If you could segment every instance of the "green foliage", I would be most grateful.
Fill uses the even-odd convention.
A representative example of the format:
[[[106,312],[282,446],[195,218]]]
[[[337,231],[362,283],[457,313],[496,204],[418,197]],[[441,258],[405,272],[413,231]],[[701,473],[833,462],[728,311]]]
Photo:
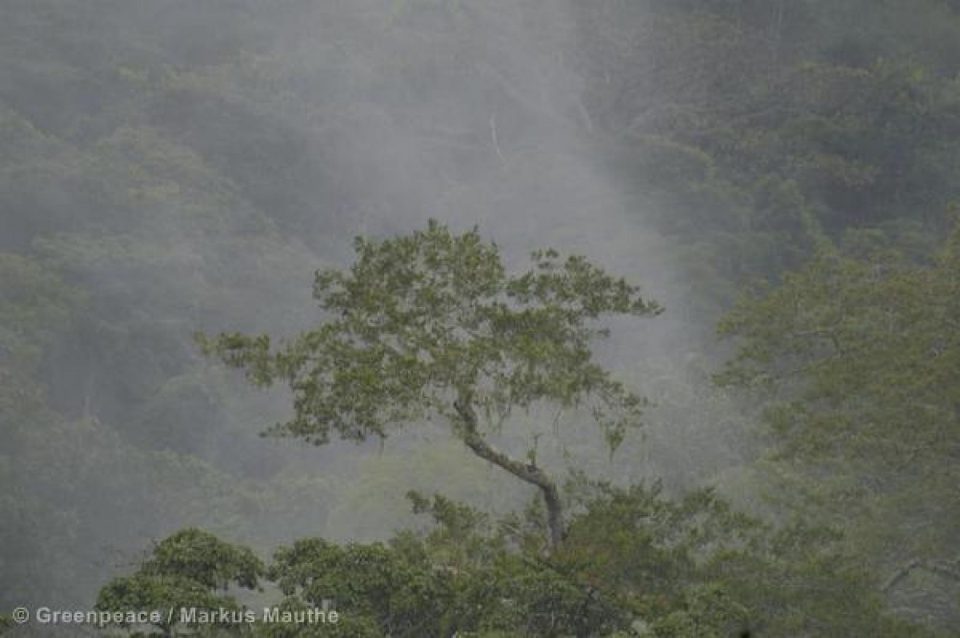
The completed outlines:
[[[116,578],[101,589],[96,605],[97,610],[127,612],[131,610],[174,610],[172,619],[166,616],[158,626],[165,631],[172,631],[180,622],[180,609],[218,610],[223,609],[238,611],[242,609],[227,592],[231,585],[255,590],[264,574],[264,566],[248,548],[226,543],[206,532],[196,529],[186,529],[178,532],[159,543],[134,576]],[[207,623],[198,621],[195,625],[205,631],[215,629]]]
[[[294,392],[295,419],[274,429],[274,433],[301,437],[319,444],[328,442],[331,429],[344,438],[362,440],[371,435],[385,437],[390,427],[434,415],[456,422],[460,417],[453,404],[454,399],[469,400],[491,421],[505,419],[513,408],[526,408],[541,400],[568,406],[592,400],[591,408],[613,449],[620,442],[628,426],[634,425],[643,403],[591,360],[590,341],[606,333],[590,323],[604,314],[658,314],[660,307],[639,297],[639,289],[574,256],[562,262],[553,250],[534,253],[535,269],[514,277],[506,274],[496,246],[484,243],[476,230],[457,236],[434,221],[426,231],[380,242],[356,240],[357,261],[349,272],[330,270],[317,273],[315,295],[330,319],[273,352],[269,336],[222,335],[213,341],[203,340],[205,348],[231,365],[245,369],[253,382],[263,384],[284,380]]]
[[[281,597],[268,603],[284,610],[337,610],[337,624],[251,624],[252,634],[274,637],[326,635],[363,637],[444,635],[487,636],[642,636],[673,637],[728,636],[751,630],[771,636],[819,635],[928,636],[918,628],[886,618],[863,573],[838,553],[837,535],[801,523],[774,530],[735,511],[709,491],[695,492],[676,502],[662,496],[660,487],[623,489],[579,481],[574,488],[579,506],[566,539],[549,558],[519,546],[515,519],[505,519],[494,525],[478,511],[440,496],[409,495],[417,512],[429,513],[437,524],[425,535],[402,531],[388,543],[336,545],[320,538],[303,539],[277,550],[264,577],[275,584]],[[116,580],[104,589],[100,598],[152,606],[184,594],[195,596],[190,606],[209,599],[212,591],[191,578],[173,575],[196,570],[183,561],[160,582],[146,573],[159,551],[135,576]],[[175,535],[177,545],[198,534],[193,530]]]
[[[910,220],[928,252],[944,229],[943,211],[955,197],[954,187],[960,174],[960,157],[951,141],[958,131],[957,46],[960,23],[956,10],[936,1],[885,3],[882,7],[856,0],[840,2],[753,2],[623,3],[612,0],[578,8],[578,16],[590,44],[583,61],[591,88],[586,96],[593,121],[610,134],[615,161],[612,166],[634,206],[675,244],[695,289],[700,313],[714,318],[734,299],[736,287],[755,277],[771,280],[805,262],[823,235],[837,240],[850,228],[881,228],[893,243],[906,239],[893,229]]]
[[[187,529],[179,532],[161,542],[153,551],[153,557],[143,564],[142,573],[148,576],[178,575],[194,581],[209,589],[226,589],[231,582],[235,582],[238,586],[250,589],[257,587],[257,580],[264,570],[259,560],[247,549],[226,544],[210,534],[196,529]]]
[[[278,550],[267,576],[275,582],[285,596],[284,605],[306,605],[319,608],[331,605],[346,618],[368,618],[380,629],[381,635],[407,636],[440,635],[452,621],[448,616],[453,592],[450,579],[442,573],[435,573],[424,555],[399,554],[380,544],[336,546],[319,539],[297,541],[292,547]]]
[[[764,386],[775,391],[786,403],[772,416],[785,443],[813,452],[837,453],[842,442],[842,452],[888,464],[909,450],[929,461],[951,453],[950,437],[956,430],[956,369],[956,331],[952,326],[957,308],[957,231],[934,267],[911,265],[895,254],[877,254],[865,259],[844,257],[834,252],[822,254],[804,269],[785,278],[783,285],[759,297],[744,300],[720,326],[721,334],[743,337],[741,352],[720,377],[721,382]]]
[[[21,366],[26,370],[34,372],[44,347],[49,346],[59,331],[63,330],[84,299],[83,293],[67,285],[58,275],[32,259],[11,253],[0,253],[0,352],[0,365],[10,369]]]
[[[854,551],[870,553],[874,565],[891,574],[904,563],[920,559],[950,563],[958,551],[955,534],[949,531],[960,513],[955,504],[957,451],[960,440],[958,332],[958,231],[954,230],[934,264],[914,265],[895,252],[874,250],[862,257],[852,257],[833,250],[823,252],[805,268],[786,277],[782,286],[745,299],[720,325],[722,334],[739,337],[739,352],[718,378],[721,383],[753,389],[782,461],[796,471],[791,485],[819,516],[830,516],[852,531]],[[876,526],[876,516],[897,518],[899,526]],[[817,483],[796,480],[811,474],[818,476]],[[941,587],[951,587],[949,576]]]

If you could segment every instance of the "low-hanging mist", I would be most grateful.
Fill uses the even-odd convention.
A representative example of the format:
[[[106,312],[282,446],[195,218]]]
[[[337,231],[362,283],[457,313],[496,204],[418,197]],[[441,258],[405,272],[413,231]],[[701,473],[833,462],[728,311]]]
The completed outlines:
[[[776,318],[785,335],[828,332],[832,299],[797,288],[794,315],[760,304],[720,325],[736,339],[717,340],[716,324],[745,288],[758,295],[807,282],[815,291],[850,273],[828,270],[832,253],[878,262],[877,276],[902,272],[892,253],[921,268],[942,263],[960,181],[960,157],[956,150],[960,19],[950,2],[760,2],[376,0],[181,1],[11,0],[0,12],[0,429],[0,575],[0,613],[16,605],[91,605],[104,582],[138,563],[156,541],[183,527],[199,527],[264,552],[306,536],[367,543],[422,524],[403,494],[436,492],[494,514],[523,510],[537,495],[470,455],[442,422],[358,444],[336,441],[320,447],[258,435],[290,415],[290,396],[283,388],[253,389],[242,376],[203,356],[195,335],[234,331],[290,338],[324,320],[312,293],[316,270],[350,266],[355,236],[378,240],[410,234],[436,219],[456,233],[478,228],[514,272],[529,267],[531,251],[547,247],[587,257],[666,307],[660,317],[615,320],[611,336],[594,344],[594,357],[650,402],[641,427],[610,457],[586,413],[531,409],[492,440],[519,459],[532,452],[561,481],[572,470],[618,485],[659,483],[670,498],[710,484],[740,506],[777,524],[799,517],[844,530],[849,550],[891,585],[873,592],[908,616],[949,624],[949,516],[931,504],[949,480],[889,462],[884,474],[858,457],[809,458],[782,444],[823,403],[773,405],[773,395],[716,385],[714,376],[742,343],[775,343],[756,316]],[[761,382],[782,375],[791,390],[805,387],[786,347]],[[953,355],[941,326],[917,339],[937,357]],[[871,324],[873,310],[851,306],[837,315]],[[906,442],[889,454],[921,458],[926,444]],[[916,300],[905,294],[891,301],[888,319]],[[847,521],[837,498],[863,505]],[[899,364],[890,357],[871,363],[879,371]]]

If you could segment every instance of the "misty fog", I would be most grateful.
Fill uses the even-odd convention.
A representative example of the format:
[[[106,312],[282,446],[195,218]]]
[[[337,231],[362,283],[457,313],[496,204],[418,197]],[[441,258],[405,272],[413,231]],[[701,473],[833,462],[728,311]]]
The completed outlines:
[[[635,284],[666,308],[661,316],[613,320],[611,337],[595,346],[596,359],[651,402],[643,421],[611,458],[586,414],[548,409],[515,415],[515,427],[492,437],[498,447],[521,459],[534,445],[544,465],[561,481],[574,470],[621,485],[661,482],[667,496],[710,485],[744,511],[779,522],[807,507],[777,499],[807,477],[830,474],[830,466],[777,465],[761,399],[716,386],[713,378],[736,345],[716,337],[716,326],[745,286],[777,285],[826,243],[853,236],[927,258],[946,234],[943,213],[960,184],[948,147],[897,152],[889,164],[860,157],[854,134],[828,120],[867,93],[873,60],[910,59],[956,89],[960,19],[947,3],[923,2],[930,17],[907,22],[908,2],[856,27],[869,2],[682,2],[447,0],[118,1],[6,0],[0,14],[0,384],[0,511],[0,613],[19,606],[91,607],[104,583],[133,569],[160,539],[183,527],[199,527],[267,555],[277,546],[315,535],[344,543],[386,540],[402,529],[425,529],[403,496],[409,490],[443,495],[501,516],[527,507],[537,492],[471,454],[443,422],[425,423],[358,444],[336,440],[325,446],[258,436],[292,410],[286,387],[254,388],[239,373],[202,354],[194,335],[236,331],[290,338],[324,319],[311,292],[317,269],[350,267],[354,236],[380,240],[423,229],[431,219],[495,242],[511,271],[528,268],[530,251],[548,247],[583,256]],[[909,618],[925,617],[945,631],[956,617],[956,582],[932,572],[902,576],[884,595]],[[921,560],[956,560],[948,513],[918,547],[938,547]],[[872,556],[881,574],[893,574],[911,558],[878,549]],[[913,118],[954,122],[956,99],[934,117],[933,98]],[[835,64],[839,78],[805,80],[816,64]],[[926,505],[889,526],[928,520]],[[804,157],[796,148],[823,143]]]

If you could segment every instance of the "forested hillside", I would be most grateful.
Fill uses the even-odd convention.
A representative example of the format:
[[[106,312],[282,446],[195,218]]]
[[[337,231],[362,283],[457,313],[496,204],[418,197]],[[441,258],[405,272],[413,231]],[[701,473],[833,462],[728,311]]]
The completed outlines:
[[[169,635],[362,636],[960,636],[960,3],[948,0],[349,0],[4,0],[0,12],[0,628],[13,636],[78,635],[78,627],[13,623],[12,609],[324,608],[334,603],[343,622],[307,627],[294,623],[181,620],[112,628]]]

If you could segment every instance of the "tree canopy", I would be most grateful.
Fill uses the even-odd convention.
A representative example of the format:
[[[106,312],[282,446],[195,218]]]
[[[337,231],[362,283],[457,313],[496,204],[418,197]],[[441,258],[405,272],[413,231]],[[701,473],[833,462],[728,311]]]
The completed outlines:
[[[806,267],[785,277],[782,285],[747,297],[720,323],[721,334],[739,339],[739,349],[718,378],[723,385],[751,390],[773,443],[777,460],[791,469],[794,506],[805,501],[819,519],[831,519],[851,531],[855,552],[865,552],[886,576],[885,590],[892,590],[915,570],[931,574],[944,592],[960,592],[960,565],[957,561],[960,513],[960,344],[960,228],[954,229],[930,264],[911,263],[900,253],[861,242],[845,249],[826,245]],[[931,612],[953,618],[948,596],[929,602]],[[898,525],[875,525],[877,515],[898,519]]]
[[[433,417],[444,418],[472,452],[542,490],[547,504],[551,545],[558,543],[562,535],[561,502],[555,481],[531,459],[524,463],[493,448],[486,437],[510,418],[511,411],[544,402],[585,409],[596,420],[612,452],[620,445],[628,429],[639,425],[643,401],[592,359],[591,342],[608,332],[597,320],[612,314],[651,316],[662,311],[659,305],[642,297],[638,287],[610,275],[580,256],[563,259],[553,249],[532,253],[533,268],[517,275],[508,275],[496,245],[483,241],[477,228],[456,236],[445,226],[432,220],[427,229],[407,236],[378,241],[359,238],[355,241],[356,261],[348,271],[324,270],[316,274],[314,292],[326,321],[275,349],[269,336],[225,334],[203,343],[228,364],[245,369],[252,382],[265,385],[279,380],[288,384],[294,395],[295,417],[270,431],[324,444],[332,432],[353,440],[387,436],[391,428]]]

